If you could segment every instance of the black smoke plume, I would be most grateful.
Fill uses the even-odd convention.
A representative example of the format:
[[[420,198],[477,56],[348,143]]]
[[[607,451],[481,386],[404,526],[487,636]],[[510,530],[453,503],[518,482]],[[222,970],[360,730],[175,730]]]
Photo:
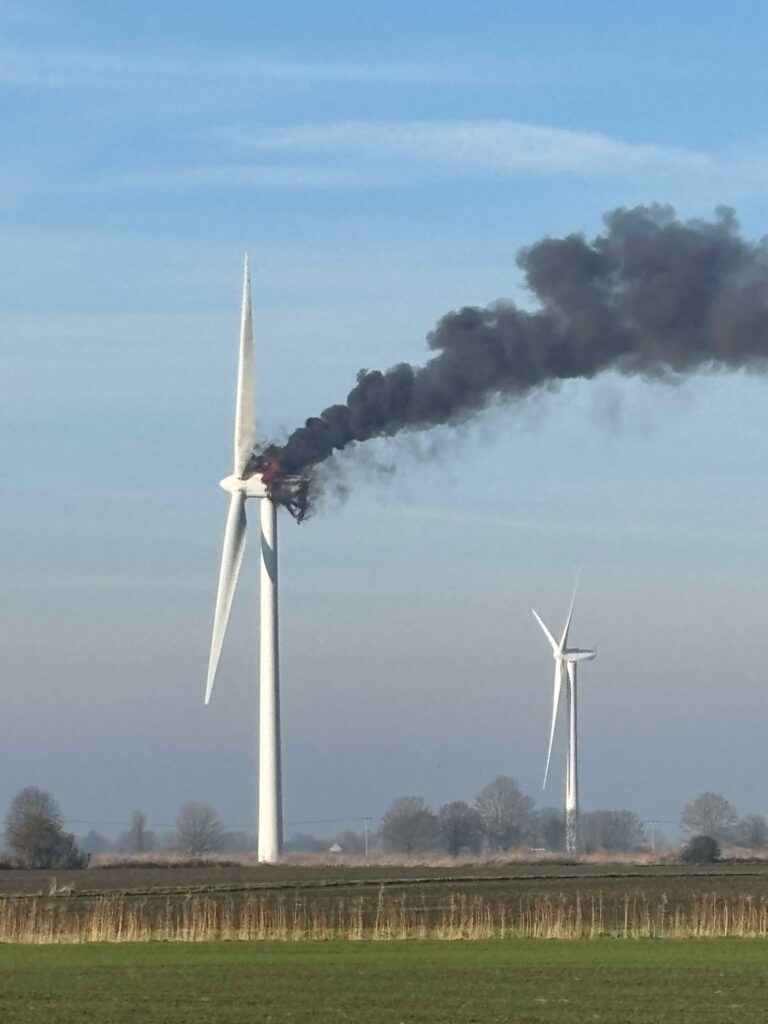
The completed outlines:
[[[302,519],[311,501],[313,468],[355,442],[466,420],[495,401],[512,401],[553,382],[576,378],[591,378],[608,369],[629,375],[672,379],[704,369],[764,368],[768,352],[768,244],[742,239],[733,211],[719,208],[715,221],[680,221],[669,206],[654,205],[615,210],[604,217],[605,229],[591,241],[579,234],[540,241],[520,251],[516,260],[539,307],[529,312],[506,300],[487,308],[468,307],[446,314],[426,337],[432,356],[420,367],[402,363],[384,372],[361,370],[344,404],[332,405],[294,431],[283,444],[272,444],[254,454],[250,470],[310,481],[293,514]]]

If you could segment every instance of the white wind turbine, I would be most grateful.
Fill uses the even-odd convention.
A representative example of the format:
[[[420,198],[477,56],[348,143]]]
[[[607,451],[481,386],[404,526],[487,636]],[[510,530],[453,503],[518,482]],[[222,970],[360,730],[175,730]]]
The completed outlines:
[[[569,852],[575,852],[579,845],[578,755],[577,738],[577,666],[579,662],[595,659],[596,650],[581,649],[568,646],[569,633],[578,583],[578,578],[565,625],[559,644],[535,610],[533,614],[550,644],[555,664],[554,687],[551,726],[544,781],[545,788],[549,771],[564,674],[567,682],[568,745],[567,750],[566,783],[566,847]]]
[[[258,860],[267,863],[276,861],[282,852],[282,796],[279,687],[278,612],[277,509],[260,474],[245,475],[256,441],[253,334],[249,269],[246,254],[244,273],[235,417],[233,473],[221,481],[221,487],[231,495],[225,531],[206,688],[205,704],[210,700],[244,551],[247,526],[245,504],[247,498],[260,498],[260,666]]]

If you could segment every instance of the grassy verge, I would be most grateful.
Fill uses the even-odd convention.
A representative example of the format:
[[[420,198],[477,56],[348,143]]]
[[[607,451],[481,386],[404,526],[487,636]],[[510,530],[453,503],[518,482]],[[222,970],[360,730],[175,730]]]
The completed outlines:
[[[154,944],[123,946],[0,947],[0,1019],[5,1024],[33,1021],[165,1024],[221,1024],[303,1022],[349,1024],[533,1024],[590,1022],[645,1024],[748,1024],[766,1021],[768,998],[768,948],[764,942],[751,940],[669,941],[650,942],[382,943],[223,944]]]

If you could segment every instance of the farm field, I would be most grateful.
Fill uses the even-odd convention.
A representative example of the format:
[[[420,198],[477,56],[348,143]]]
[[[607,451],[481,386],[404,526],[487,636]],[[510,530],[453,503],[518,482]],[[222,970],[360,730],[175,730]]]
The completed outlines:
[[[755,886],[768,885],[768,861],[727,861],[705,866],[619,862],[585,863],[536,863],[491,861],[486,863],[452,864],[342,864],[335,866],[325,863],[296,865],[289,863],[274,865],[259,864],[209,863],[198,866],[140,866],[93,867],[78,871],[0,870],[0,895],[47,893],[52,877],[62,886],[72,886],[75,892],[112,892],[177,889],[181,890],[232,887],[275,889],[377,886],[380,882],[413,886],[459,882],[463,884],[494,884],[500,880],[530,887],[540,881],[544,888],[559,882],[578,881],[587,886],[613,879],[620,883],[639,880],[669,884],[669,879],[716,878],[719,884]]]
[[[15,943],[246,940],[380,939],[603,938],[768,937],[768,872],[765,864],[740,864],[693,868],[670,865],[603,865],[600,873],[592,865],[514,867],[494,865],[496,873],[432,872],[410,870],[274,867],[124,868],[63,872],[4,872],[0,897],[0,942]]]
[[[145,1024],[240,1024],[244,1022],[343,1022],[387,1024],[536,1024],[590,1022],[645,1024],[747,1024],[766,1021],[768,998],[768,947],[760,940],[661,940],[648,942],[349,942],[172,944],[0,947],[0,1019],[7,1024],[53,1019],[59,1024],[127,1024],[138,1020]]]

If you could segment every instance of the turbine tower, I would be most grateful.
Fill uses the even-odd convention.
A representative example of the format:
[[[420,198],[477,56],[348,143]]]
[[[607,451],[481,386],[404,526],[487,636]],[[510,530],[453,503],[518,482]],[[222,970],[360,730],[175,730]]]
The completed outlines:
[[[578,851],[579,844],[578,752],[577,719],[577,666],[579,662],[595,659],[596,650],[581,649],[568,646],[569,633],[578,583],[578,578],[563,632],[559,644],[535,610],[533,614],[544,633],[551,647],[555,665],[553,701],[550,735],[543,786],[546,787],[561,696],[563,677],[566,676],[568,731],[566,774],[566,849],[570,852]]]
[[[233,473],[221,481],[221,487],[231,495],[224,540],[216,603],[205,699],[208,705],[215,680],[245,546],[247,525],[245,504],[248,497],[260,500],[260,664],[258,861],[269,863],[276,861],[282,852],[282,792],[279,689],[277,508],[261,475],[247,472],[256,441],[256,427],[254,385],[254,351],[249,268],[246,254],[244,272],[235,416]]]

